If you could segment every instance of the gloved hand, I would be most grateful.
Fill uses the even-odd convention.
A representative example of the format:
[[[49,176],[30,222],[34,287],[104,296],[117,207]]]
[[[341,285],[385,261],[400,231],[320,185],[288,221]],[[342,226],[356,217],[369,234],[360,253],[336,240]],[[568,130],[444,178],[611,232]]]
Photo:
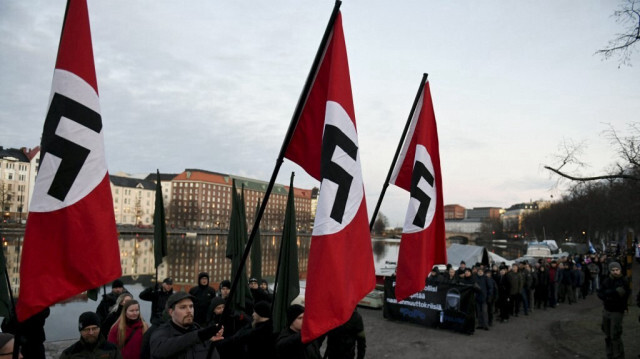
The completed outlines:
[[[209,340],[217,334],[222,328],[216,325],[211,325],[213,326],[206,327],[198,330],[198,336],[200,340],[204,342]]]

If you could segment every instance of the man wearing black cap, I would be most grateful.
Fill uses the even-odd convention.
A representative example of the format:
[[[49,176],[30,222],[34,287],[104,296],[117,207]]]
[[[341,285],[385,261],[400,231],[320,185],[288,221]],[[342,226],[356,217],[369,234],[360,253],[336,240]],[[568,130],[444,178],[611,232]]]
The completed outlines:
[[[621,265],[617,262],[611,262],[608,267],[610,275],[601,282],[600,288],[598,291],[598,296],[603,302],[604,307],[601,327],[605,335],[606,353],[608,359],[613,358],[625,358],[622,337],[622,321],[624,313],[627,309],[627,302],[631,292],[628,278],[622,276]]]
[[[194,320],[201,326],[205,325],[207,321],[207,311],[211,303],[211,300],[216,296],[215,291],[209,284],[210,279],[208,273],[202,271],[198,276],[198,285],[190,289],[189,294],[195,297],[194,304]]]
[[[152,302],[150,321],[153,325],[161,325],[165,321],[163,318],[163,312],[165,309],[168,298],[173,294],[173,282],[171,278],[165,278],[161,284],[147,288],[140,293],[139,299]]]
[[[118,348],[116,345],[106,341],[104,337],[100,334],[100,320],[96,313],[90,312],[85,312],[80,315],[78,325],[81,336],[80,340],[62,352],[60,359],[81,358],[121,359],[122,357]]]
[[[231,286],[231,282],[228,280],[222,280],[220,284],[220,297],[224,299],[228,298],[227,297],[230,293]]]
[[[304,312],[304,307],[297,304],[292,304],[287,310],[287,321],[288,327],[284,329],[279,335],[276,341],[276,351],[279,359],[318,359],[322,358],[319,350],[322,339],[317,339],[304,345],[301,340],[301,334]]]
[[[189,294],[184,292],[178,292],[171,295],[167,301],[167,312],[172,319],[153,332],[151,339],[151,357],[154,359],[176,359],[180,358],[201,359],[209,358],[214,359],[220,359],[219,354],[214,346],[215,342],[220,342],[223,338],[223,328],[212,326],[201,328],[194,320],[194,306],[193,301],[195,298]]]
[[[126,292],[123,283],[120,279],[117,279],[112,282],[112,292],[103,295],[103,297],[96,310],[96,314],[100,317],[101,322],[105,320],[109,313],[110,308],[116,304],[117,299],[122,293]]]

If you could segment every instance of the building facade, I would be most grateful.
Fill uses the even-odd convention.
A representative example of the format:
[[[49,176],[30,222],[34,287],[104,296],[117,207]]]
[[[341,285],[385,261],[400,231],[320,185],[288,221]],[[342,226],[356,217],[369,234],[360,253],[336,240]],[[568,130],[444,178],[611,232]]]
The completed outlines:
[[[447,220],[461,220],[465,218],[466,218],[466,208],[457,204],[452,204],[450,205],[445,205],[444,208],[444,219]]]
[[[25,223],[29,209],[29,204],[35,181],[35,177],[39,163],[39,148],[33,149],[21,148],[22,149],[4,148],[0,146],[0,206],[1,214],[0,219],[4,222],[21,223]]]
[[[499,219],[504,211],[502,208],[496,207],[475,207],[472,209],[467,209],[467,218],[472,219],[486,220],[487,219]]]
[[[187,169],[172,179],[172,194],[168,213],[169,225],[173,228],[208,229],[228,229],[231,212],[231,193],[233,181],[236,180],[236,187],[240,192],[244,187],[245,211],[247,215],[247,227],[251,228],[256,215],[256,211],[266,192],[268,183],[252,179],[209,171],[194,169]],[[278,231],[282,228],[288,192],[288,187],[277,184],[272,189],[270,198],[260,224],[261,229],[267,231]],[[294,199],[296,210],[296,217],[299,233],[306,233],[310,231],[311,215],[311,190],[294,188]]]
[[[153,225],[153,218],[155,206],[155,183],[147,180],[120,176],[110,175],[111,190],[113,199],[114,212],[117,224],[122,225],[149,226]]]

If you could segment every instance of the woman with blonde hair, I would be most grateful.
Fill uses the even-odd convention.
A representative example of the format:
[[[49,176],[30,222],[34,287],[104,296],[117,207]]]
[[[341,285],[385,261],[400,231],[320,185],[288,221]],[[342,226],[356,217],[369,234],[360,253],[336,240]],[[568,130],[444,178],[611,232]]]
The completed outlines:
[[[148,325],[141,316],[139,302],[135,300],[129,300],[124,305],[120,316],[118,320],[111,328],[108,335],[108,341],[117,345],[121,352],[123,359],[139,359],[143,338],[143,334],[148,330]]]

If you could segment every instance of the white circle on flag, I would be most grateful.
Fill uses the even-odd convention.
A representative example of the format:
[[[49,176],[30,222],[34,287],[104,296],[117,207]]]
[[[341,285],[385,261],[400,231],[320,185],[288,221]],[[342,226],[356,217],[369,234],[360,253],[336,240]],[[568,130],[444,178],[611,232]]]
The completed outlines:
[[[428,207],[424,227],[417,226],[413,224],[415,218],[421,203],[418,199],[411,197],[408,208],[403,229],[403,233],[413,233],[421,231],[429,227],[432,222],[435,215],[438,200],[436,188],[436,182],[434,178],[433,187],[422,177],[418,182],[417,187],[431,199]],[[433,164],[430,156],[426,148],[419,143],[416,147],[414,162],[414,169],[416,162],[421,162],[435,178],[435,173]]]
[[[323,179],[321,184],[313,231],[313,235],[326,235],[336,233],[342,230],[349,225],[356,215],[360,207],[364,194],[361,170],[360,153],[359,147],[355,160],[343,151],[340,147],[336,147],[331,160],[333,162],[341,167],[352,176],[352,180],[345,209],[341,223],[331,218],[331,213],[339,186],[331,180]],[[358,147],[357,131],[354,124],[344,109],[339,103],[331,101],[327,101],[325,119],[325,125],[332,125],[336,127],[341,131]]]
[[[46,212],[58,210],[72,205],[81,200],[95,189],[105,177],[107,170],[104,148],[103,132],[95,132],[69,119],[62,117],[55,131],[56,135],[90,150],[89,154],[63,201],[53,197],[48,194],[55,176],[59,169],[62,159],[50,153],[46,153],[40,164],[34,187],[34,192],[29,209],[33,212]],[[98,94],[85,80],[66,70],[56,69],[54,73],[50,103],[56,93],[63,95],[85,106],[99,114],[100,110]]]

